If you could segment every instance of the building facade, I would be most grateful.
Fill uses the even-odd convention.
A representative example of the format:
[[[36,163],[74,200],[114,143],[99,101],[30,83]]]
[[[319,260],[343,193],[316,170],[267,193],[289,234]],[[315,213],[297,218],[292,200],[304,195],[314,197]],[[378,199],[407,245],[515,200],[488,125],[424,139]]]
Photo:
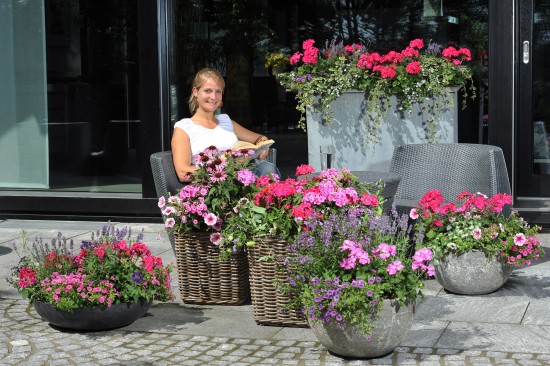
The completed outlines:
[[[279,55],[287,56],[300,49],[302,40],[313,38],[322,49],[327,41],[360,42],[379,51],[401,48],[416,37],[443,46],[451,44],[471,48],[478,98],[459,114],[459,142],[488,143],[501,146],[505,151],[516,207],[536,222],[550,223],[550,110],[546,101],[546,53],[550,48],[550,1],[536,0],[373,0],[369,1],[327,0],[278,1],[272,0],[213,1],[197,0],[0,0],[0,96],[0,218],[110,219],[140,221],[160,220],[149,160],[152,153],[169,149],[173,123],[189,115],[187,102],[194,73],[204,66],[217,67],[226,78],[225,111],[234,119],[255,130],[303,137],[306,133],[295,130],[297,115],[294,99],[278,85],[273,75]]]

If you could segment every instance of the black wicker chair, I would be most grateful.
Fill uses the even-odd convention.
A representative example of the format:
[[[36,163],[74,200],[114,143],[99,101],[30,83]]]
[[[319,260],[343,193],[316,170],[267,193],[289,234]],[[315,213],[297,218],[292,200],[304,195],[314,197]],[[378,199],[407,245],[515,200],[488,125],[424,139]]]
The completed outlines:
[[[156,192],[158,197],[164,196],[166,197],[177,194],[182,187],[186,184],[179,181],[174,167],[172,153],[171,151],[155,152],[150,156],[150,160]],[[276,156],[277,152],[275,148],[270,148],[266,160],[276,165]],[[175,240],[172,232],[168,231],[168,235],[173,249],[175,248]]]
[[[432,189],[439,189],[447,201],[456,200],[456,195],[466,190],[472,193],[480,192],[490,197],[497,193],[506,193],[511,194],[509,179],[502,149],[496,146],[477,144],[450,143],[452,144],[438,143],[434,144],[414,144],[397,146],[394,150],[389,171],[399,175],[401,179],[394,199],[399,213],[408,213],[412,207],[416,207],[418,202],[426,192]],[[505,209],[504,214],[510,214],[509,206]]]

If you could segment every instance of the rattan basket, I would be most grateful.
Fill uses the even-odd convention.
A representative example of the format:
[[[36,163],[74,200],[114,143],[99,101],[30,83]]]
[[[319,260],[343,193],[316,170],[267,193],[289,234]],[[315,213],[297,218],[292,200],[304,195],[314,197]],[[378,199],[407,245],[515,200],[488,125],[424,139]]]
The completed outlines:
[[[247,248],[249,267],[250,286],[254,320],[257,324],[264,325],[304,327],[308,327],[307,321],[299,309],[288,310],[284,310],[285,305],[289,303],[291,299],[288,295],[281,294],[278,290],[275,283],[288,281],[288,276],[283,270],[279,269],[277,264],[279,258],[285,258],[287,255],[288,242],[277,237],[263,237],[257,241],[255,246]],[[260,258],[269,256],[272,260],[260,260]]]
[[[186,303],[199,304],[212,304],[239,305],[244,303],[250,294],[250,289],[248,277],[248,262],[246,253],[242,251],[232,255],[229,261],[219,261],[219,248],[210,242],[210,232],[189,232],[181,235],[175,234],[175,252],[179,278],[178,280],[182,301]]]

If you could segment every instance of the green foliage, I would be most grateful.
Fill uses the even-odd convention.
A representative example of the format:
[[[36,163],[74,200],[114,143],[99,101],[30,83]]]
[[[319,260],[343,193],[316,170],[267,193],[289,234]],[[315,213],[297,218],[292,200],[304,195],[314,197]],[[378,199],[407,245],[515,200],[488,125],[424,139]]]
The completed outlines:
[[[297,109],[301,114],[299,124],[305,131],[305,117],[307,109],[321,113],[326,123],[331,123],[333,118],[330,108],[331,103],[347,90],[357,90],[366,92],[367,108],[364,121],[368,132],[367,143],[376,143],[379,133],[380,125],[390,106],[390,96],[397,96],[397,111],[410,113],[413,105],[418,104],[428,116],[425,130],[427,141],[436,142],[437,121],[445,110],[453,107],[451,87],[464,88],[464,108],[468,97],[475,98],[475,90],[471,69],[461,64],[462,60],[470,60],[469,50],[448,48],[441,53],[439,45],[430,44],[425,52],[418,51],[423,47],[423,40],[414,40],[409,47],[399,52],[392,51],[385,55],[367,51],[366,46],[357,44],[346,46],[333,40],[326,45],[326,49],[320,51],[313,47],[314,40],[304,41],[304,55],[300,60],[299,53],[290,58],[290,63],[296,65],[292,71],[278,74],[278,79],[281,85],[291,92],[296,93]],[[320,52],[320,57],[306,59],[307,50],[313,48]],[[411,64],[419,67],[411,68]]]
[[[97,306],[109,307],[113,304],[144,300],[171,301],[174,297],[171,289],[170,278],[172,265],[163,266],[161,258],[152,255],[147,246],[141,242],[142,232],[133,240],[130,230],[124,229],[119,230],[110,224],[105,226],[88,241],[83,241],[77,254],[68,249],[73,247],[72,240],[68,247],[66,240],[61,234],[49,244],[37,238],[29,248],[26,241],[26,234],[23,235],[23,254],[18,265],[14,266],[7,281],[18,290],[23,297],[31,301],[42,301],[55,305],[59,310],[70,311],[79,308]]]
[[[298,237],[295,244],[290,246],[289,254],[283,263],[290,273],[290,281],[281,287],[287,292],[293,300],[289,307],[301,307],[308,318],[315,322],[334,322],[340,324],[345,323],[357,326],[366,336],[370,333],[384,300],[395,300],[402,304],[413,303],[421,294],[425,274],[433,275],[433,267],[429,262],[431,258],[431,251],[424,249],[411,256],[410,252],[411,242],[407,214],[400,217],[381,215],[364,208],[350,208],[328,214],[321,219],[308,220],[304,223],[305,228]]]
[[[296,179],[291,178],[281,181],[267,177],[260,177],[256,183],[259,191],[252,196],[241,198],[232,210],[236,213],[229,216],[222,230],[222,239],[220,247],[227,255],[237,249],[255,245],[258,240],[265,236],[277,236],[283,239],[293,240],[300,232],[304,220],[326,215],[347,206],[358,205],[370,206],[372,210],[380,213],[383,201],[380,195],[381,189],[379,183],[371,184],[360,182],[358,178],[345,169],[340,171],[333,169],[325,169],[317,176],[310,175],[313,171],[312,167],[303,165],[298,168],[297,175],[306,174]]]
[[[460,194],[457,198],[463,204],[446,203],[440,191],[433,190],[426,193],[420,202],[420,209],[413,209],[410,216],[416,220],[415,227],[415,234],[419,245],[424,245],[430,248],[434,254],[435,263],[449,254],[458,255],[471,251],[483,251],[487,257],[500,257],[511,265],[517,266],[521,264],[530,265],[532,260],[537,260],[544,255],[544,250],[535,236],[541,227],[530,225],[513,210],[510,215],[503,215],[503,207],[513,201],[510,195],[497,193],[493,197],[489,198],[479,193],[474,194],[467,192]]]

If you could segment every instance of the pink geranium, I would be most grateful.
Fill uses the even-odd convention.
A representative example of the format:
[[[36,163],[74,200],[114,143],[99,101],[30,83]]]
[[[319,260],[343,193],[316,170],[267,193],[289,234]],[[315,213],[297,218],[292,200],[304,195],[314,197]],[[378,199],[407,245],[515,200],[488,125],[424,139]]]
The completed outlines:
[[[472,250],[482,251],[489,257],[497,255],[503,258],[507,258],[508,263],[517,266],[521,264],[528,265],[541,256],[544,252],[539,241],[534,237],[540,228],[536,226],[531,227],[514,211],[504,214],[504,206],[512,203],[512,197],[505,193],[496,193],[491,198],[480,192],[475,193],[463,192],[457,195],[457,200],[462,203],[445,203],[440,191],[432,190],[426,193],[419,202],[419,207],[424,214],[415,218],[418,222],[415,227],[419,239],[423,241],[437,253],[439,259],[448,254],[460,254]]]

